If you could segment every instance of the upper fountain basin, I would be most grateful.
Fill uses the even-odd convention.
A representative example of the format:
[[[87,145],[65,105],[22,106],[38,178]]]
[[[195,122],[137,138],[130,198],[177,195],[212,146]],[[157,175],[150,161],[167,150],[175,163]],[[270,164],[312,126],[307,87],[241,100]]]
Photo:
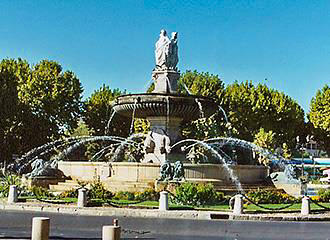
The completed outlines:
[[[217,105],[213,99],[205,97],[191,95],[187,96],[178,95],[172,94],[150,93],[146,93],[144,94],[131,94],[119,96],[115,101],[112,106],[113,108],[118,114],[129,117],[132,117],[134,111],[134,117],[141,118],[153,117],[162,116],[167,116],[181,118],[184,120],[194,120],[199,118],[202,116],[201,109],[205,117],[209,116],[216,112],[218,109]],[[200,110],[200,105],[202,106]]]

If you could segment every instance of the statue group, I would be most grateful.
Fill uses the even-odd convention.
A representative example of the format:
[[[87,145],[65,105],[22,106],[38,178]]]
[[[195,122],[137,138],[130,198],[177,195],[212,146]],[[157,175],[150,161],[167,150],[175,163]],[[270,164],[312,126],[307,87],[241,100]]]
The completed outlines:
[[[168,70],[166,69],[176,70],[176,68],[178,61],[178,50],[177,41],[178,33],[174,31],[171,35],[171,39],[169,39],[165,30],[161,30],[159,39],[156,43],[155,47],[156,69],[157,70]]]

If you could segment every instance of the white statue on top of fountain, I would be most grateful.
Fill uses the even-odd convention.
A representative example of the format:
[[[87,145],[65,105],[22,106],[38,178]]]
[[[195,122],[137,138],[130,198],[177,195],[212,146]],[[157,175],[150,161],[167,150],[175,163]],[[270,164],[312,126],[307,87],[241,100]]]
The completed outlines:
[[[157,70],[169,70],[167,69],[175,70],[178,62],[178,52],[177,39],[178,33],[174,31],[171,35],[171,41],[168,37],[166,31],[162,29],[160,32],[160,36],[158,41],[156,42],[155,47],[156,69]]]
[[[177,83],[179,79],[180,75],[177,69],[178,59],[178,44],[177,46],[178,38],[178,33],[174,31],[171,35],[171,39],[169,39],[165,30],[160,30],[160,36],[158,40],[155,45],[155,54],[156,66],[152,74],[152,78],[155,84],[154,93],[176,93],[177,89]]]

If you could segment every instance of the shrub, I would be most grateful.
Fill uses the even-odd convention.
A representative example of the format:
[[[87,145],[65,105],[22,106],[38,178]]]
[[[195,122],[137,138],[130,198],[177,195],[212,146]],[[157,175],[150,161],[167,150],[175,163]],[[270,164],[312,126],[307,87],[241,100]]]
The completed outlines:
[[[103,184],[101,182],[97,181],[93,183],[92,183],[88,192],[88,194],[87,194],[90,199],[110,199],[113,197],[113,193],[105,188]]]
[[[137,192],[121,191],[117,192],[114,196],[113,199],[118,200],[127,200],[146,201],[158,201],[159,199],[159,192],[156,192],[154,189],[150,188],[151,189],[147,189],[142,192]]]
[[[78,190],[76,189],[73,189],[65,191],[58,195],[58,198],[78,198]]]
[[[126,191],[120,191],[118,192],[114,195],[113,199],[118,200],[135,200],[135,196],[134,193]]]
[[[310,197],[312,201],[320,202],[321,200],[320,196],[312,196]]]
[[[214,188],[215,187],[211,184],[199,184],[186,182],[182,184],[175,189],[175,196],[174,201],[179,204],[198,206],[203,205],[216,203],[221,201],[225,198],[223,193],[217,193]]]
[[[51,192],[50,193],[48,189],[41,187],[36,186],[32,186],[29,190],[33,193],[33,195],[37,197],[38,198],[54,197],[54,196]]]
[[[11,174],[5,174],[5,175],[1,177],[0,182],[0,197],[8,197],[9,191],[11,185],[16,185],[18,189],[18,191],[19,193],[22,187],[21,179],[19,176]]]
[[[134,193],[134,199],[138,201],[158,201],[160,196],[159,192],[156,192],[154,189],[150,188],[151,189],[146,189],[146,190],[142,192],[138,192]]]
[[[271,204],[290,203],[296,203],[300,202],[300,200],[292,196],[282,192],[269,190],[263,190],[259,189],[255,191],[249,191],[247,195],[249,199],[250,199],[254,202],[260,204],[264,203],[267,204]]]
[[[330,200],[330,190],[326,189],[322,189],[324,188],[320,189],[318,192],[318,195],[320,199],[320,201],[325,202],[329,202]]]

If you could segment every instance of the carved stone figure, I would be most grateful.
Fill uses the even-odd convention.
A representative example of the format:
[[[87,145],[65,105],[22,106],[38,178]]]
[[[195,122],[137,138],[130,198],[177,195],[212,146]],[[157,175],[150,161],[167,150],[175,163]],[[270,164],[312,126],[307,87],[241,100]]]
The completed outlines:
[[[156,67],[161,69],[166,68],[166,67],[168,64],[168,57],[170,45],[171,42],[167,35],[166,31],[162,29],[160,32],[160,36],[158,41],[156,43],[155,47],[156,47],[155,51],[156,63]]]
[[[155,149],[155,144],[154,140],[152,136],[152,132],[150,131],[149,131],[144,142],[144,147],[145,153],[153,153]]]
[[[174,165],[174,167],[173,180],[180,181],[184,179],[185,178],[184,174],[184,170],[183,163],[180,161],[176,161]]]
[[[177,38],[178,34],[177,32],[173,32],[171,35],[171,41],[169,51],[169,68],[175,70],[178,63],[178,53]]]
[[[57,177],[61,178],[65,176],[64,175],[61,171],[57,169],[57,161],[46,162],[45,160],[41,159],[37,159],[31,163],[32,170],[30,173],[26,174],[26,177],[32,178],[33,177],[43,176],[52,177]]]
[[[173,179],[173,168],[170,163],[169,161],[166,161],[161,165],[160,170],[160,178],[157,180],[162,181],[168,181]]]
[[[147,153],[155,153],[159,154],[170,153],[171,150],[170,145],[170,138],[169,138],[164,130],[160,128],[153,128],[152,131],[149,131],[146,138],[144,142],[144,151]]]
[[[160,33],[160,37],[158,41],[156,42],[155,47],[156,68],[157,70],[176,69],[176,66],[178,62],[178,55],[177,36],[177,32],[173,32],[171,38],[171,40],[169,39],[165,30],[161,30]]]

